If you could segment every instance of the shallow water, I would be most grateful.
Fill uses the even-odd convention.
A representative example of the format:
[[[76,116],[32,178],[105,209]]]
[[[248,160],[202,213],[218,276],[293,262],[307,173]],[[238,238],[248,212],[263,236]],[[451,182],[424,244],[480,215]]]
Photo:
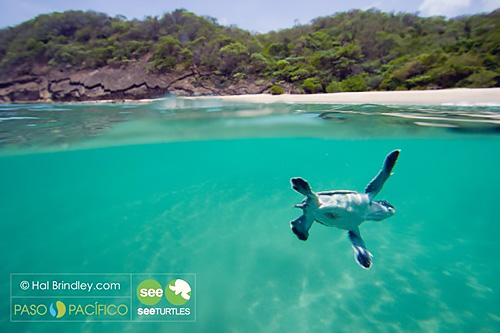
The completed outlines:
[[[157,331],[317,331],[402,332],[411,331],[477,331],[492,332],[500,330],[498,239],[500,229],[496,190],[500,184],[499,107],[332,105],[258,105],[171,99],[147,105],[8,105],[0,108],[1,246],[3,257],[0,306],[2,331]],[[10,272],[89,273],[122,273],[177,272],[196,273],[196,323],[11,323],[8,316]],[[299,175],[310,182],[314,190],[349,189],[362,191],[379,169],[387,152],[399,148],[402,152],[393,174],[377,198],[387,200],[396,207],[396,215],[381,222],[365,222],[360,229],[368,249],[375,255],[373,268],[363,271],[354,261],[352,249],[344,231],[314,223],[308,242],[299,241],[290,230],[288,222],[300,214],[293,206],[303,198],[289,188],[289,178]]]

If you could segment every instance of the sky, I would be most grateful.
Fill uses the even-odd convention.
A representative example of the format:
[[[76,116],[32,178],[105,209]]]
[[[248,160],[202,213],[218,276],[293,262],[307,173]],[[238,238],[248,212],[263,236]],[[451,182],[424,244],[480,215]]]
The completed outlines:
[[[129,19],[135,18],[142,19],[146,16],[161,16],[178,8],[184,8],[198,15],[206,15],[218,19],[219,23],[226,25],[234,24],[241,28],[254,32],[264,33],[269,31],[290,28],[297,24],[306,24],[316,17],[332,15],[337,12],[347,11],[351,9],[364,9],[377,8],[385,12],[398,11],[414,13],[418,12],[420,16],[430,16],[439,15],[450,17],[487,12],[500,8],[500,0],[358,0],[239,0],[163,0],[38,0],[0,0],[0,28],[17,25],[38,15],[57,11],[74,10],[92,10],[105,13],[111,16],[120,14],[124,15]]]

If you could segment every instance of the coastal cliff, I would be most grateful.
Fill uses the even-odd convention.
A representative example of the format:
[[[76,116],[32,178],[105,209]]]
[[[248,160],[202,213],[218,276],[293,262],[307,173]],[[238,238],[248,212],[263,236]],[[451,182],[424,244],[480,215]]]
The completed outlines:
[[[148,73],[146,59],[142,59],[127,66],[117,67],[107,66],[97,69],[75,70],[77,71],[56,70],[45,67],[36,67],[12,79],[0,76],[0,103],[47,102],[60,102],[106,100],[144,99],[160,97],[169,94],[186,96],[227,95],[256,94],[267,93],[272,85],[272,81],[255,78],[227,81],[219,74],[211,72],[203,72],[193,69],[167,73]],[[291,93],[300,93],[298,89],[289,84],[284,84],[285,91]]]

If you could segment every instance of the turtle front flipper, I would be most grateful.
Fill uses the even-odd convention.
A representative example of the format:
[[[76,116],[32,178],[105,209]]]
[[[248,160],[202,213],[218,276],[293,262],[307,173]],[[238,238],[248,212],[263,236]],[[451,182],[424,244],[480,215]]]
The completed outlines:
[[[310,217],[304,213],[303,215],[302,215],[298,218],[290,222],[290,226],[294,234],[301,240],[306,241],[308,238],[309,234],[308,232],[311,226],[314,221],[314,218]]]
[[[308,182],[302,178],[298,177],[294,178],[292,178],[291,181],[292,189],[305,196],[317,205],[318,205],[318,198],[316,194],[312,190]]]
[[[312,195],[313,193],[311,188],[308,182],[302,178],[298,177],[291,179],[292,188],[296,191],[303,195],[308,197]]]
[[[400,153],[400,150],[395,150],[388,154],[385,160],[382,168],[375,178],[368,184],[364,192],[369,195],[370,199],[373,199],[381,190],[384,184],[391,175],[393,167],[394,167]]]
[[[365,269],[369,269],[372,265],[372,259],[373,255],[367,250],[365,244],[360,235],[359,228],[355,228],[358,230],[348,232],[348,236],[352,244],[354,251],[354,256],[356,261],[361,267]]]

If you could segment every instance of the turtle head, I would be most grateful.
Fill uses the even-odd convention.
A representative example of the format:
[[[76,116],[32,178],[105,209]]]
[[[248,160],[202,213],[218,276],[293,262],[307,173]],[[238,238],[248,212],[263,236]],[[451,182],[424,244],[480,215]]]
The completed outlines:
[[[380,221],[385,219],[394,215],[396,210],[395,210],[394,206],[389,203],[389,202],[381,200],[382,201],[372,201],[370,206],[370,212],[368,215],[368,219],[371,220]]]

